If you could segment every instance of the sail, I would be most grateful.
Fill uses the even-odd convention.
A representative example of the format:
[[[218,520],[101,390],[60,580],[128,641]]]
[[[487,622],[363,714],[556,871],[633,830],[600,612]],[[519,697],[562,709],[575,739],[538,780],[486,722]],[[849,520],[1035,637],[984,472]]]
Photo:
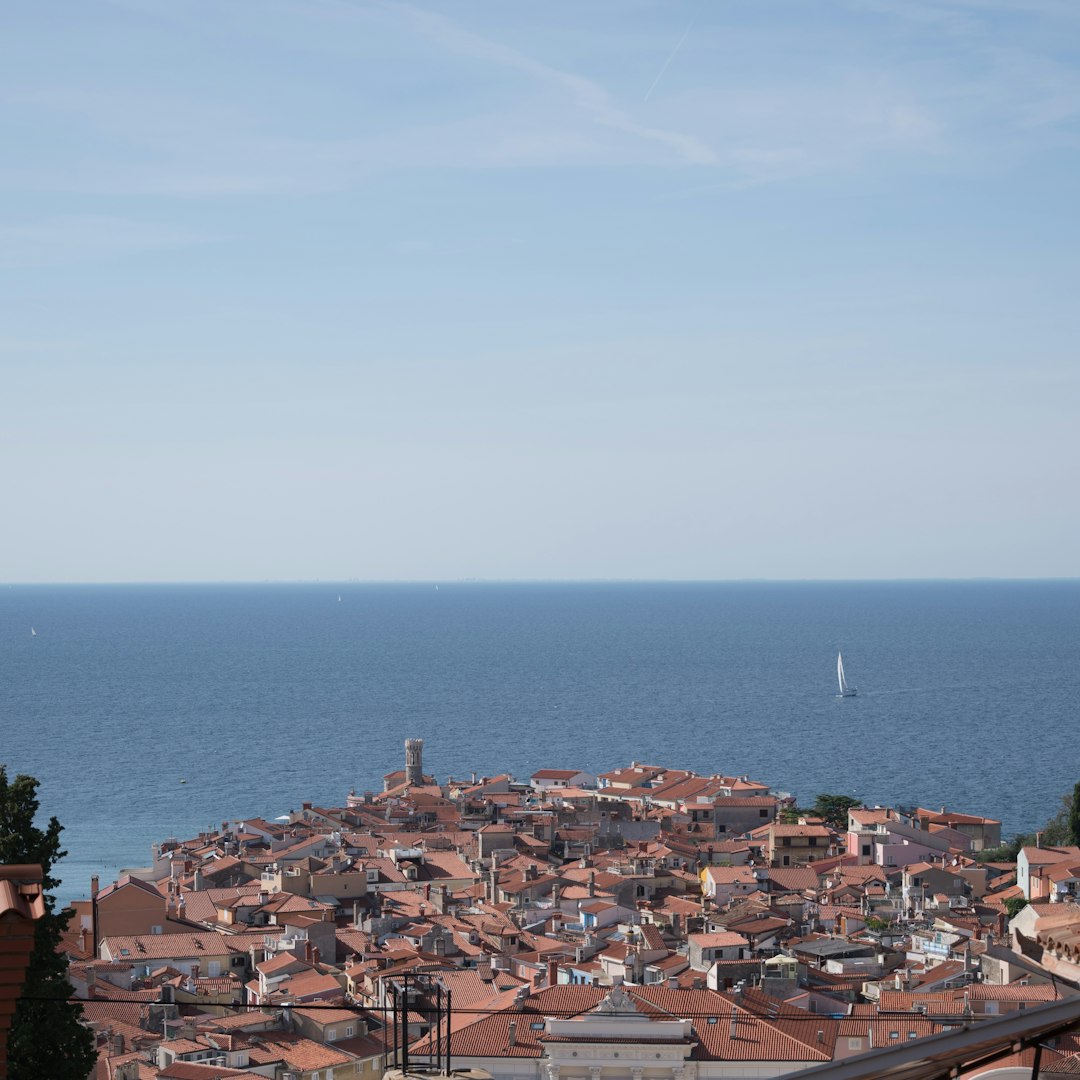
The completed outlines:
[[[848,690],[846,683],[842,661],[842,655],[838,652],[837,670],[840,693],[843,694]]]

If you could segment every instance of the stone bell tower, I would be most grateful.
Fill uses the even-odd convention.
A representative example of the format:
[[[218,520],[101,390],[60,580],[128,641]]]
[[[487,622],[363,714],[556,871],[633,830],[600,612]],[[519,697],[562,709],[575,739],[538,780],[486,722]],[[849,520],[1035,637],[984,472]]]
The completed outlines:
[[[405,777],[406,783],[418,786],[423,784],[423,771],[422,760],[423,740],[418,738],[410,738],[405,740],[405,752],[406,758]]]

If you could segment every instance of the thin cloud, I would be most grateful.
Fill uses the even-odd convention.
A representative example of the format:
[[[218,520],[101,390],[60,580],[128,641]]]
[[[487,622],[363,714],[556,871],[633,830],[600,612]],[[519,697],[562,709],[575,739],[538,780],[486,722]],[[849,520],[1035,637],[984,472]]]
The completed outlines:
[[[412,27],[450,51],[480,59],[526,74],[570,96],[577,106],[597,124],[638,138],[668,146],[677,151],[684,162],[695,164],[716,164],[719,158],[711,147],[695,136],[640,124],[614,103],[605,88],[591,79],[547,65],[513,49],[467,30],[443,16],[408,5],[394,5],[392,10],[404,12]]]
[[[153,223],[113,217],[89,215],[77,215],[17,224],[0,224],[0,266],[11,268],[101,259],[153,250],[184,248],[216,242],[216,237]]]

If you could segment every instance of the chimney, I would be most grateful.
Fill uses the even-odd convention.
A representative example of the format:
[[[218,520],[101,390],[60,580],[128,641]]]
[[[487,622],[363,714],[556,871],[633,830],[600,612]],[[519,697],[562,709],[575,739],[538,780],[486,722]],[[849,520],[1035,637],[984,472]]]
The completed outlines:
[[[305,949],[304,958],[306,962],[311,963],[313,954],[312,949],[312,942],[309,940],[305,940]]]
[[[123,1034],[116,1033],[112,1035],[110,1039],[110,1056],[119,1056],[123,1054],[125,1044]]]
[[[731,1015],[729,1035],[730,1038],[733,1042],[737,1037],[738,1007],[733,1004]]]
[[[91,900],[96,899],[99,889],[99,876],[94,874],[91,878],[90,887]]]
[[[318,966],[320,962],[320,951],[318,946],[312,946],[312,961],[313,965]]]
[[[201,871],[196,868],[193,873],[192,888],[193,891],[201,891],[202,887],[202,878]]]
[[[360,904],[358,899],[354,899],[353,904],[353,922],[354,926],[360,926]]]
[[[516,1041],[517,1025],[515,1021],[510,1021],[508,1027],[508,1047],[512,1047],[516,1045]]]
[[[1037,831],[1036,836],[1036,847],[1041,849],[1042,845],[1042,833]]]
[[[591,897],[595,896],[595,871],[590,871],[588,882],[588,895]]]
[[[430,883],[425,883],[423,891],[423,896],[425,901],[430,901],[431,893],[431,887]]]
[[[80,930],[79,937],[79,949],[81,953],[86,953],[86,930],[84,928]]]
[[[493,979],[493,975],[491,959],[489,955],[485,954],[479,958],[477,965],[477,970],[479,978],[485,982],[491,982]]]
[[[192,964],[191,971],[191,977],[196,980],[199,978],[201,969],[200,964],[197,962]]]
[[[549,958],[547,962],[547,984],[549,987],[556,986],[558,982],[559,962],[553,958]]]

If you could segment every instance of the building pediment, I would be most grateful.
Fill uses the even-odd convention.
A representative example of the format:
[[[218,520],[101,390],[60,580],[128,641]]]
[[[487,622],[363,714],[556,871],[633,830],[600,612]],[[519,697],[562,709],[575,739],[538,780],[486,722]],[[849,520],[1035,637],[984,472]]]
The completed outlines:
[[[593,1009],[570,1018],[547,1018],[544,1041],[607,1044],[611,1042],[689,1044],[694,1041],[692,1021],[675,1018],[655,1018],[655,1010],[650,1017],[639,1001],[620,986],[614,988]]]

